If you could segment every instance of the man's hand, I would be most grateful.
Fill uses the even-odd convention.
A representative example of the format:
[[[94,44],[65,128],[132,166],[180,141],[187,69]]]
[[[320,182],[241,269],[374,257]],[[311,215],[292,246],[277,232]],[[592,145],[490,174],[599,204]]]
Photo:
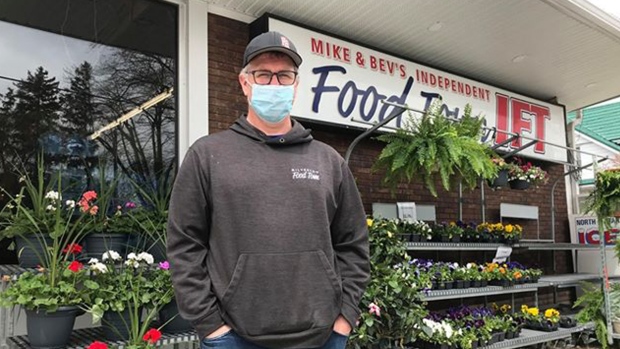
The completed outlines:
[[[337,333],[348,337],[352,329],[350,325],[346,319],[341,315],[339,315],[335,322],[333,327],[333,331]]]
[[[213,332],[205,337],[208,339],[214,338],[222,335],[230,331],[232,329],[227,325],[223,325]]]

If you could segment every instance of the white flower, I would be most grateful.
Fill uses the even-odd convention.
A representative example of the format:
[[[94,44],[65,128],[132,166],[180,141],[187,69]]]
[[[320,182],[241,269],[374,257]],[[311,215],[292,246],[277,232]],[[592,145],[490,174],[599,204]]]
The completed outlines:
[[[139,261],[143,261],[148,264],[153,264],[154,262],[154,257],[150,254],[146,252],[142,252],[137,256],[137,260]]]
[[[9,203],[5,206],[10,209],[11,209],[15,207],[15,206]]]
[[[109,272],[105,264],[97,262],[91,265],[90,264],[90,269],[95,272],[97,273],[101,273],[101,274]]]
[[[74,208],[75,206],[75,201],[73,200],[67,200],[66,202],[66,206],[69,208]]]
[[[48,193],[47,191],[45,198],[53,201],[60,200],[61,198],[61,194],[55,191],[49,191]]]
[[[137,260],[133,259],[127,259],[124,264],[129,267],[137,268],[141,265],[140,264]]]
[[[25,182],[26,180],[26,176],[21,176],[19,179],[19,183]]]
[[[102,255],[102,260],[105,261],[108,259],[110,259],[114,261],[118,261],[122,260],[120,254],[112,250],[109,250]]]
[[[133,252],[132,252],[128,254],[127,257],[128,260],[137,260],[137,255]]]
[[[94,264],[99,263],[99,260],[96,258],[91,258],[88,262],[88,264]]]
[[[56,211],[56,207],[52,205],[48,205],[46,208],[47,211]]]

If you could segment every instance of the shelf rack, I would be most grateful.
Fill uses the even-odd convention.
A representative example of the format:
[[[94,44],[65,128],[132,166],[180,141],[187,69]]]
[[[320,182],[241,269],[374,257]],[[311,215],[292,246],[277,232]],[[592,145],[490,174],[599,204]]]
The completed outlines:
[[[512,287],[491,286],[475,288],[442,290],[437,290],[429,291],[422,299],[426,301],[433,301],[455,299],[488,296],[506,294],[511,294],[527,292],[535,292],[540,288],[550,286],[544,282],[537,282],[539,283],[534,283],[511,286]]]
[[[73,331],[66,349],[87,349],[90,344],[95,341],[101,341],[117,349],[124,349],[127,343],[123,341],[102,341],[103,335],[101,327],[95,328],[79,329]],[[162,337],[155,345],[155,347],[166,346],[172,345],[174,349],[178,349],[182,346],[188,349],[194,347],[194,343],[197,343],[199,339],[194,331],[171,334],[162,333]],[[11,349],[31,349],[30,345],[28,341],[27,335],[21,335],[8,338],[8,347]]]
[[[518,338],[507,340],[488,346],[481,347],[480,349],[509,349],[525,347],[538,344],[570,338],[573,334],[593,329],[593,324],[589,323],[584,325],[579,325],[572,328],[560,328],[556,331],[550,332],[545,332],[523,329],[520,336]]]

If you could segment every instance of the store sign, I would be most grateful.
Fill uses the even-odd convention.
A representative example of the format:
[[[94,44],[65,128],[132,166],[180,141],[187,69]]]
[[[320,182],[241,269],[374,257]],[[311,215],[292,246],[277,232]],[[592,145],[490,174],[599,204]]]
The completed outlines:
[[[369,123],[381,122],[395,108],[381,102],[386,101],[406,105],[414,109],[425,110],[441,96],[443,114],[455,118],[462,117],[465,104],[472,104],[473,115],[484,115],[487,126],[564,146],[566,133],[563,107],[536,100],[472,80],[431,68],[275,19],[268,18],[269,29],[281,32],[293,42],[304,60],[300,68],[300,84],[297,98],[292,114],[299,118],[351,127],[370,127]],[[519,155],[542,159],[566,161],[566,153],[564,149],[541,142],[523,151]],[[507,140],[507,135],[498,132],[494,141],[489,132],[481,140],[499,143]],[[516,149],[529,141],[518,139],[505,146],[504,150]],[[408,115],[404,114],[388,125],[394,127],[402,127]],[[420,113],[413,113],[413,117],[419,117]]]
[[[599,245],[601,240],[601,235],[598,226],[596,217],[592,216],[578,216],[574,218],[575,229],[577,236],[578,244]],[[612,219],[612,229],[605,232],[604,239],[607,245],[611,245],[615,244],[616,238],[620,230],[620,220]]]

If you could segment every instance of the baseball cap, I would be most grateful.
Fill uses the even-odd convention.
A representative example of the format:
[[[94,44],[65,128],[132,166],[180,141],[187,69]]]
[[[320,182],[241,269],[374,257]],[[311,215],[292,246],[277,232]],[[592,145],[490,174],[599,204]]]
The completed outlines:
[[[270,32],[263,33],[257,36],[250,41],[245,50],[243,64],[243,68],[254,58],[259,55],[266,52],[275,51],[283,53],[289,56],[297,67],[302,63],[302,57],[298,54],[294,44],[286,37],[279,32],[269,31]]]

